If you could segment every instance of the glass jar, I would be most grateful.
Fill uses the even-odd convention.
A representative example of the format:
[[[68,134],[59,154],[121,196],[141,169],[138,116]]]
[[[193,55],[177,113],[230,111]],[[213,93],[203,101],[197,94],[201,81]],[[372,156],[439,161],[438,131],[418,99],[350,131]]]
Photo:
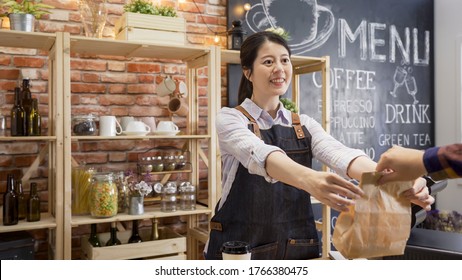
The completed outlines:
[[[97,131],[96,126],[95,119],[96,117],[91,114],[87,115],[82,115],[74,116],[72,119],[72,127],[73,135],[85,136],[94,135],[95,135]]]
[[[99,218],[104,218],[111,217],[116,215],[118,210],[118,192],[116,183],[114,182],[114,178],[113,173],[97,173],[93,175],[92,182],[90,198],[90,213],[92,217]]]
[[[165,156],[164,159],[164,169],[167,171],[174,171],[176,168],[176,164],[175,157],[173,156]]]
[[[72,168],[72,181],[71,185],[72,191],[72,215],[86,215],[90,214],[90,195],[91,191],[92,177],[95,172],[93,168],[85,166],[78,166]]]
[[[186,165],[185,156],[183,155],[177,155],[179,156],[175,156],[175,158],[176,164],[175,169],[178,170],[184,169]]]
[[[152,158],[152,171],[156,172],[160,172],[164,171],[164,164],[161,156],[157,156]]]
[[[177,204],[176,206],[177,200],[176,198],[177,186],[175,182],[167,182],[163,187],[162,192],[161,207],[161,211],[166,212],[173,212],[177,210]]]
[[[196,208],[196,191],[195,186],[194,186],[189,182],[182,182],[180,185],[179,189],[180,197],[180,209],[183,210],[195,210]]]
[[[125,213],[128,208],[129,200],[129,190],[125,180],[125,176],[123,171],[122,171],[117,174],[117,177],[116,182],[118,193],[118,213]]]

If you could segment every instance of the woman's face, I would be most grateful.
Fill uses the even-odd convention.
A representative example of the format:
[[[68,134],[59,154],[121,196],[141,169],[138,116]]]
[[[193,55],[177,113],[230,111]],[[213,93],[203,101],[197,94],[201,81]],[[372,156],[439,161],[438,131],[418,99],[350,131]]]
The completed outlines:
[[[261,97],[265,95],[269,97],[280,96],[286,93],[291,81],[292,75],[292,66],[288,51],[283,46],[273,42],[267,41],[261,47],[253,64],[253,70],[249,77],[250,70],[245,70],[247,76],[253,85],[253,94],[259,97]]]

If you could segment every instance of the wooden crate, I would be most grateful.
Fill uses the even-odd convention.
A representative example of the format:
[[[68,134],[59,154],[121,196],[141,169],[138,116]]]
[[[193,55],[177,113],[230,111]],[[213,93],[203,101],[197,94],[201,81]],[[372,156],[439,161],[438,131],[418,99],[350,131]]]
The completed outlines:
[[[152,15],[148,15],[135,13],[124,13],[115,24],[115,32],[117,41],[118,40],[143,41],[153,43],[184,45],[186,41],[186,22],[184,18],[178,18]]]
[[[118,232],[117,237],[122,243],[121,245],[105,247],[104,245],[110,237],[110,233],[100,233],[98,236],[103,246],[104,247],[93,247],[88,242],[88,236],[81,237],[82,259],[101,260],[126,259],[136,259],[140,258],[149,259],[186,259],[185,250],[186,252],[186,238],[174,232],[168,228],[163,228],[163,227],[159,229],[159,240],[149,241],[150,237],[150,230],[140,230],[140,235],[144,241],[140,243],[136,243],[128,244],[127,242],[131,235],[131,231]]]

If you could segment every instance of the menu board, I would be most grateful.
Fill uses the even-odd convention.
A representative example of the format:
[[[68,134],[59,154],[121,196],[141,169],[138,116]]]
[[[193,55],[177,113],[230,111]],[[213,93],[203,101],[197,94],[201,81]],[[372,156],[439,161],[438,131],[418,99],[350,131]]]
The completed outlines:
[[[378,160],[381,154],[393,145],[422,149],[434,146],[434,84],[433,41],[433,0],[255,0],[251,1],[229,0],[228,5],[228,27],[233,20],[240,19],[247,35],[270,28],[283,27],[290,35],[288,42],[293,55],[322,57],[330,56],[331,134],[347,146],[364,150],[373,160]],[[321,95],[321,73],[302,75],[300,83],[300,112],[308,115],[320,121],[322,108]],[[239,69],[230,67],[229,84],[238,83],[240,76]],[[250,3],[250,9],[246,11],[242,8],[245,3]],[[237,95],[236,84],[230,95]]]

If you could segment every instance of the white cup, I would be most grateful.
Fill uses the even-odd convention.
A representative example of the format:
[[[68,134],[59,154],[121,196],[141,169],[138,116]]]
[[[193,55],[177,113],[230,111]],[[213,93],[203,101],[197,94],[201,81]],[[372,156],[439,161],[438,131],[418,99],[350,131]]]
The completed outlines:
[[[182,98],[186,98],[188,93],[187,86],[185,82],[181,81],[180,81],[178,85],[178,89],[179,93]]]
[[[130,121],[132,122],[128,123],[125,131],[128,132],[150,132],[151,130],[151,129],[148,125],[141,121]]]
[[[150,127],[151,131],[155,131],[156,129],[156,122],[155,117],[141,117],[140,120]]]
[[[222,254],[223,260],[250,260],[251,258],[251,253],[250,246],[247,242],[239,241],[227,241],[229,242],[225,242],[222,246]]]
[[[176,125],[171,121],[160,121],[157,126],[157,130],[160,131],[178,131],[179,129],[177,125]]]
[[[156,91],[157,94],[162,97],[165,96],[172,94],[175,90],[176,88],[176,84],[174,80],[169,77],[167,77],[157,86]]]
[[[131,116],[124,116],[120,118],[120,123],[123,131],[125,131],[128,124],[129,123],[136,120],[135,119],[135,118]]]
[[[102,136],[114,136],[118,135],[122,133],[122,128],[120,124],[117,120],[115,116],[100,116],[99,119],[99,135]]]
[[[0,115],[0,136],[5,136],[6,134],[6,116]]]

